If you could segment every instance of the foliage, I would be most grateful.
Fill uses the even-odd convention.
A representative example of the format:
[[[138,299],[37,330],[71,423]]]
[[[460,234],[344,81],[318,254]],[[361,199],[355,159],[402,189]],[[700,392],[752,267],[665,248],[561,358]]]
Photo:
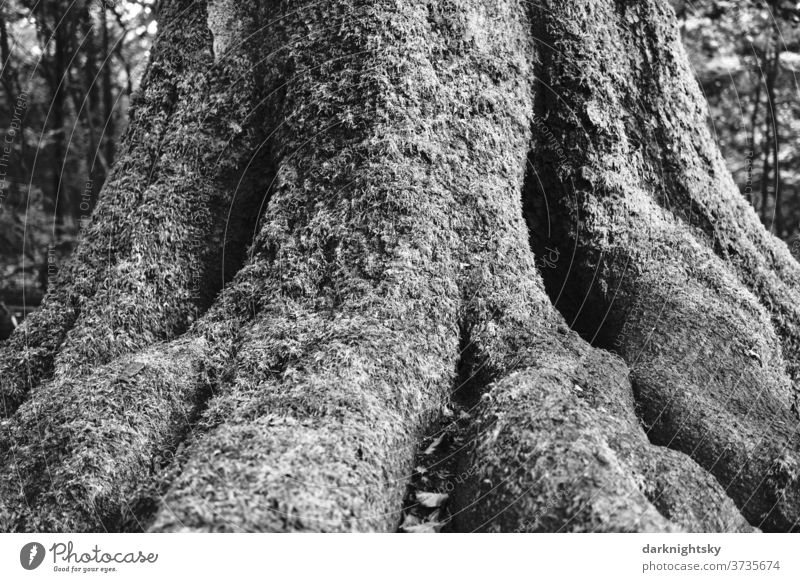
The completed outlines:
[[[800,223],[800,149],[797,138],[800,127],[800,109],[797,74],[800,68],[800,3],[786,0],[754,0],[712,1],[703,0],[695,2],[674,2],[681,24],[685,45],[699,81],[708,101],[712,126],[729,167],[743,195],[751,201],[766,227],[785,240],[797,237]]]
[[[116,144],[124,130],[130,96],[142,74],[155,24],[154,0],[119,1],[9,0],[0,4],[0,50],[3,66],[0,76],[0,133],[5,147],[0,162],[0,301],[19,306],[24,288],[26,303],[37,304],[58,264],[70,253],[78,230],[87,222],[115,155]]]

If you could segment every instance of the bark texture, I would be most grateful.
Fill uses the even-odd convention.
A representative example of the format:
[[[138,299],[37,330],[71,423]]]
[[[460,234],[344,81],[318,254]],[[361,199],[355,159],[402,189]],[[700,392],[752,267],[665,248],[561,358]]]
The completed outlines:
[[[751,531],[752,525],[788,530],[795,518],[789,375],[796,265],[767,234],[737,214],[714,145],[697,125],[661,137],[665,151],[683,144],[700,164],[683,178],[660,182],[627,142],[628,128],[683,122],[678,113],[697,100],[665,3],[594,0],[532,6],[520,0],[229,2],[172,0],[139,108],[158,108],[164,86],[176,93],[161,120],[163,127],[152,200],[117,182],[130,174],[114,171],[95,222],[113,253],[101,257],[89,236],[27,333],[55,339],[24,352],[25,331],[18,332],[0,355],[3,395],[10,404],[0,440],[0,525],[11,530],[296,531],[376,531],[396,529],[418,446],[452,398],[466,406],[474,419],[469,446],[457,453],[465,480],[454,496],[454,528],[467,531]],[[186,246],[193,236],[217,237],[224,227],[247,231],[218,212],[238,197],[224,177],[250,164],[270,194],[245,263],[205,313],[185,330],[202,303],[183,302],[188,274],[215,266],[214,243],[198,254]],[[158,232],[179,237],[180,244],[155,245],[136,220],[150,201],[160,212],[147,218]],[[241,156],[225,156],[226,171],[211,171],[207,153],[230,133]],[[698,337],[724,370],[686,358]],[[204,208],[205,230],[175,231],[195,207]],[[160,72],[177,46],[189,58],[164,81]],[[720,219],[705,231],[685,218],[696,207]],[[584,294],[590,318],[578,318],[573,332],[555,306],[575,320]],[[542,267],[543,248],[558,250],[557,268]],[[779,425],[759,449],[752,446],[769,421]],[[660,101],[642,115],[641,100],[658,88]],[[666,73],[642,68],[656,49]],[[740,258],[724,255],[719,223]],[[126,152],[150,144],[132,130]],[[175,282],[158,282],[168,264],[177,266]],[[680,192],[685,206],[672,208],[663,200]],[[208,120],[192,125],[198,108],[209,108]],[[768,290],[768,277],[783,277],[781,290]],[[652,258],[663,249],[679,249],[667,261]],[[155,303],[172,319],[151,319]],[[716,374],[716,386],[701,381],[703,372]],[[568,299],[556,297],[567,275]],[[711,330],[740,342],[719,343]],[[98,267],[84,274],[84,254]],[[668,83],[667,71],[685,75]]]
[[[482,215],[476,208],[476,199],[496,204],[483,191],[502,196],[519,190],[527,135],[526,106],[530,98],[524,78],[526,35],[516,2],[453,4],[410,2],[299,4],[278,23],[294,65],[284,101],[287,121],[277,136],[278,184],[255,248],[257,291],[270,297],[249,327],[237,356],[235,380],[212,401],[187,452],[189,459],[155,520],[155,530],[385,530],[395,528],[419,438],[449,397],[457,368],[465,237],[471,237]],[[469,17],[497,23],[493,36]]]
[[[201,349],[196,340],[187,337],[168,349],[156,342],[180,335],[211,302],[217,291],[239,266],[272,171],[260,147],[273,121],[263,112],[273,110],[280,83],[274,77],[257,77],[258,65],[248,48],[258,40],[247,36],[223,58],[215,57],[204,4],[187,1],[165,3],[161,28],[141,90],[133,106],[130,125],[121,152],[91,222],[70,262],[63,268],[41,307],[0,349],[0,389],[8,418],[0,426],[0,457],[6,469],[0,479],[0,516],[9,528],[86,529],[81,511],[91,514],[91,528],[114,527],[140,503],[131,490],[137,484],[135,463],[152,465],[176,444],[203,395],[181,377],[183,373],[207,379],[217,360],[185,357]],[[39,503],[51,504],[53,514],[35,509]],[[116,497],[112,508],[104,508],[107,495]]]
[[[630,365],[638,409],[652,441],[688,453],[717,479],[753,525],[773,530],[793,529],[799,520],[796,391],[799,269],[784,244],[767,233],[733,183],[707,128],[705,106],[685,57],[669,6],[654,0],[639,3],[582,1],[563,5],[545,2],[539,14],[537,32],[542,41],[537,128],[528,201],[534,246],[542,252],[554,246],[566,260],[546,273],[550,294],[567,317],[594,344],[618,351]],[[599,33],[586,35],[588,26]]]
[[[211,40],[202,3],[168,2],[163,13],[163,29],[155,46],[141,92],[133,98],[130,124],[119,159],[103,190],[101,200],[74,256],[59,272],[40,309],[28,318],[11,340],[0,347],[0,391],[6,416],[12,414],[33,388],[51,377],[76,376],[114,358],[180,334],[208,306],[223,282],[225,261],[235,270],[246,243],[237,230],[247,230],[247,216],[253,214],[254,178],[244,173],[264,128],[256,107],[258,100],[257,78],[250,74],[252,65],[234,58],[208,74],[212,61]]]

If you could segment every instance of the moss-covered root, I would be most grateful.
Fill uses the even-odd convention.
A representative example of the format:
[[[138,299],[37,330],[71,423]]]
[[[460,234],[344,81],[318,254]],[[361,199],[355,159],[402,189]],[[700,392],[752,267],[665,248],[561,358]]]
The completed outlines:
[[[456,397],[464,401],[476,398],[487,385],[494,386],[477,406],[479,419],[473,458],[464,457],[461,474],[472,475],[472,480],[458,495],[456,529],[596,529],[623,530],[681,528],[692,531],[734,531],[751,529],[718,483],[689,457],[650,444],[635,413],[634,397],[623,361],[589,345],[569,330],[548,299],[533,255],[526,243],[527,234],[516,190],[485,189],[468,206],[484,210],[464,237],[463,262],[469,264],[460,277],[463,298],[460,323],[462,328],[461,381]],[[586,468],[586,479],[564,482],[579,466]],[[557,508],[547,492],[565,490]],[[530,516],[550,512],[545,522],[537,524]],[[558,266],[558,256],[555,265],[539,260],[543,272]],[[615,511],[631,498],[629,510]],[[539,466],[532,474],[528,466]]]
[[[165,500],[153,530],[234,531],[362,531],[389,530],[397,526],[402,498],[421,433],[441,409],[453,379],[458,339],[454,325],[441,325],[439,306],[433,301],[428,310],[384,312],[379,319],[343,310],[348,314],[300,315],[299,321],[284,315],[265,317],[247,333],[237,363],[239,374],[234,386],[213,400],[186,452],[189,459]]]
[[[637,396],[637,408],[652,441],[685,452],[713,473],[752,524],[763,529],[786,531],[796,526],[800,515],[800,482],[798,475],[800,440],[798,415],[792,410],[793,396],[779,342],[767,312],[707,249],[679,244],[681,262],[674,261],[671,248],[660,262],[632,257],[643,269],[639,276],[630,278],[634,300],[619,294],[616,308],[628,315],[628,322],[616,337],[617,350],[632,363],[632,380]]]
[[[447,396],[456,371],[461,273],[469,268],[461,253],[461,237],[482,220],[490,193],[517,194],[522,180],[530,124],[530,44],[523,3],[515,1],[305,2],[286,13],[281,25],[296,68],[286,87],[287,124],[278,132],[278,181],[255,252],[264,263],[263,278],[253,284],[263,311],[242,343],[235,383],[215,397],[187,451],[188,460],[156,520],[155,530],[373,530],[394,528],[419,434]]]
[[[37,397],[26,401],[13,417],[2,422],[0,437],[0,463],[4,468],[0,478],[0,531],[118,531],[127,527],[136,528],[136,522],[158,493],[158,472],[171,461],[171,454],[195,417],[207,390],[214,385],[230,356],[223,346],[223,338],[204,338],[200,336],[178,340],[169,346],[159,345],[99,368],[89,377],[59,379],[48,383]]]
[[[752,529],[716,482],[687,456],[650,445],[633,412],[633,396],[624,363],[612,355],[592,348],[570,333],[553,331],[540,338],[530,337],[528,353],[515,359],[522,365],[535,362],[535,366],[516,371],[495,382],[476,405],[477,418],[472,449],[464,455],[460,474],[470,476],[455,497],[455,526],[457,530],[507,531],[744,531]]]
[[[705,128],[700,97],[679,42],[669,6],[662,0],[639,2],[583,0],[570,3],[546,2],[535,18],[543,41],[540,76],[547,87],[538,92],[540,118],[532,163],[541,186],[528,202],[536,219],[532,234],[538,248],[553,247],[572,260],[546,272],[553,296],[565,288],[573,292],[562,296],[557,306],[600,346],[616,349],[630,365],[638,409],[653,441],[687,453],[714,476],[754,526],[783,531],[796,528],[800,517],[800,465],[796,392],[798,269],[780,243],[769,236],[740,199]],[[590,24],[599,34],[583,33]]]
[[[641,451],[642,456],[637,465],[644,480],[645,494],[658,511],[672,522],[691,532],[719,532],[723,533],[760,531],[749,524],[725,491],[712,475],[701,467],[688,455],[665,447],[655,446],[642,447],[640,442],[637,453]]]
[[[676,529],[653,506],[639,489],[636,482],[606,440],[603,414],[586,405],[572,386],[566,384],[567,377],[545,370],[515,373],[494,385],[480,406],[474,450],[470,451],[471,464],[461,471],[461,475],[471,475],[455,500],[455,529],[462,531],[576,531],[672,531]]]
[[[628,28],[627,32],[636,48],[628,54],[634,62],[638,55],[650,54],[638,77],[640,81],[638,94],[627,96],[641,103],[645,111],[624,123],[642,128],[649,124],[651,133],[647,138],[654,146],[648,157],[658,162],[656,173],[664,177],[665,194],[655,197],[658,201],[704,235],[709,245],[726,263],[767,309],[783,346],[790,376],[797,383],[800,379],[800,266],[784,243],[762,226],[756,213],[734,183],[707,121],[708,115],[705,99],[696,81],[689,61],[685,56],[680,33],[666,2],[650,1],[637,3],[635,14],[643,26]]]
[[[215,305],[187,333],[169,343],[157,344],[132,355],[123,356],[80,377],[66,376],[49,381],[19,407],[16,413],[0,424],[0,504],[0,531],[138,531],[146,528],[164,488],[181,464],[174,456],[212,392],[231,380],[234,359],[242,331],[250,317],[249,302],[255,264],[246,269],[242,270]]]
[[[259,89],[255,79],[251,42],[214,63],[204,1],[175,0],[165,3],[161,31],[153,49],[147,73],[132,106],[131,121],[117,161],[101,193],[97,208],[74,253],[53,282],[42,305],[0,349],[0,413],[8,416],[43,379],[55,374],[77,375],[93,367],[182,332],[209,302],[223,282],[222,263],[236,265],[245,242],[224,235],[247,230],[244,225],[252,223],[252,211],[244,212],[254,193],[253,181],[242,173],[263,129],[258,106]]]
[[[752,524],[766,529],[789,530],[800,516],[798,469],[798,418],[792,407],[793,396],[779,342],[767,311],[712,252],[694,240],[685,227],[647,204],[629,190],[627,196],[628,203],[646,209],[652,219],[645,233],[635,227],[637,216],[618,211],[614,217],[628,224],[621,225],[609,220],[607,224],[616,232],[625,232],[623,244],[602,246],[605,254],[596,284],[616,292],[605,296],[595,288],[585,288],[592,310],[609,314],[609,321],[622,323],[607,326],[604,334],[614,329],[612,346],[629,362],[638,411],[653,442],[684,452],[713,474]],[[574,267],[587,273],[598,256],[577,259]]]

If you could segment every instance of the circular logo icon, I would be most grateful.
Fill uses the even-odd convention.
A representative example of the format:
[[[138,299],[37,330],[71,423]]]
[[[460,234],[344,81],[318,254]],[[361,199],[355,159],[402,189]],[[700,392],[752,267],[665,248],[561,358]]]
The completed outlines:
[[[23,568],[27,570],[33,570],[40,566],[45,557],[45,547],[41,544],[36,542],[32,542],[24,545],[21,550],[20,555],[20,562]]]

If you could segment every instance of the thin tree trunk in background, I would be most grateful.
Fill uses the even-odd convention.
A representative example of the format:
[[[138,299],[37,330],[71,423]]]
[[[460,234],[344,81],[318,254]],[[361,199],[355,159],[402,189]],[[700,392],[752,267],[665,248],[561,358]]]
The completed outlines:
[[[773,155],[777,156],[777,151],[772,152],[776,145],[776,137],[774,133],[775,125],[775,118],[774,87],[776,76],[776,66],[778,51],[778,43],[775,42],[773,59],[770,59],[770,49],[766,51],[764,58],[764,68],[766,72],[764,81],[767,95],[767,115],[765,115],[765,137],[762,172],[761,215],[761,222],[766,225],[770,222],[768,201],[769,197],[770,175],[773,168],[777,171],[777,165],[771,165]]]
[[[7,95],[9,105],[13,104],[16,100],[21,91],[18,75],[14,67],[10,49],[7,25],[7,20],[5,14],[5,5],[0,10],[0,58],[2,58],[2,77],[1,81]]]
[[[71,70],[67,72],[67,78],[76,118],[75,126],[70,134],[70,143],[75,139],[78,119],[83,116],[89,144],[85,151],[86,177],[80,194],[80,198],[73,209],[75,219],[88,217],[97,191],[105,180],[104,165],[99,172],[92,172],[95,157],[102,136],[98,136],[95,112],[99,105],[99,92],[97,84],[98,66],[97,38],[88,5],[84,5],[79,13],[79,24],[85,39],[82,54],[85,60],[75,79]],[[104,50],[99,54],[105,54]]]
[[[756,132],[761,104],[762,82],[761,68],[759,67],[755,89],[755,94],[753,108],[751,116],[749,136],[748,143],[749,151],[747,171],[747,182],[750,189],[748,200],[753,207],[756,208],[757,197],[752,187],[754,167],[757,147],[756,140]]]
[[[71,208],[70,192],[63,187],[63,178],[61,170],[66,161],[67,152],[65,148],[65,100],[67,93],[67,62],[69,61],[66,30],[60,25],[54,29],[52,44],[53,56],[51,74],[50,116],[51,122],[48,127],[49,136],[52,141],[53,173],[51,180],[51,190],[50,197],[54,204],[54,221],[59,226],[63,225],[66,219],[71,216]]]
[[[779,106],[776,96],[776,87],[778,76],[780,72],[781,36],[779,30],[775,42],[776,49],[771,68],[772,79],[768,87],[768,97],[770,104],[770,115],[772,119],[773,139],[772,165],[774,174],[774,202],[773,223],[769,229],[779,237],[784,237],[781,203],[781,183],[779,154],[780,150],[780,135]]]
[[[15,68],[11,55],[5,11],[6,7],[4,4],[0,9],[0,56],[2,68],[1,82],[5,91],[9,110],[14,112],[18,102],[18,97],[22,95],[22,90],[18,73]],[[21,180],[26,179],[28,175],[26,159],[26,149],[25,139],[17,139],[15,144],[19,149],[19,153],[16,159],[16,166],[18,170],[17,178]],[[24,137],[24,120],[21,120],[20,135]]]
[[[130,64],[128,62],[122,50],[123,44],[119,42],[115,43],[113,51],[117,58],[122,64],[126,77],[126,84],[125,89],[127,97],[132,93],[132,81]],[[115,10],[114,13],[120,31],[120,37],[124,39],[128,32],[126,24],[121,17]]]
[[[102,54],[106,55],[107,59],[103,67],[102,74],[102,87],[103,117],[105,125],[105,129],[102,139],[104,145],[103,150],[104,166],[110,168],[113,164],[115,152],[114,144],[116,131],[113,107],[113,88],[111,74],[112,67],[109,48],[109,24],[107,21],[107,12],[110,8],[104,5],[101,11],[102,41]]]

